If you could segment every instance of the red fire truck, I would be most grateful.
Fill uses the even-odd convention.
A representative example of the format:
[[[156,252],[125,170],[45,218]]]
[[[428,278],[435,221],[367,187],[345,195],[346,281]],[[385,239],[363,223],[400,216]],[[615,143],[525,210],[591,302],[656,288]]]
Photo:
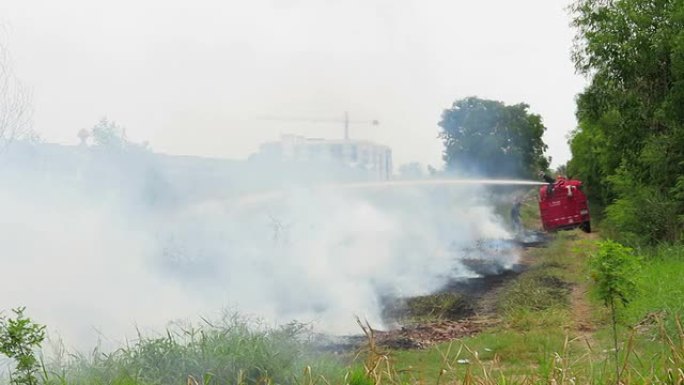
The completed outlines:
[[[550,183],[541,187],[539,191],[539,206],[542,224],[545,231],[554,231],[566,229],[579,228],[588,233],[591,232],[590,216],[587,199],[586,195],[582,192],[582,182],[577,180],[567,179],[560,177],[554,179],[547,176],[543,176],[545,180]]]

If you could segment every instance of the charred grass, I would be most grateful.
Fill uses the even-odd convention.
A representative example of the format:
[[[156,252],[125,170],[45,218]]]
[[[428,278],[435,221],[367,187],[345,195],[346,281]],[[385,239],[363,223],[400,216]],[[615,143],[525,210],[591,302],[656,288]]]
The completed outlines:
[[[474,303],[472,298],[461,293],[451,292],[444,292],[435,294],[401,299],[395,299],[387,302],[384,311],[384,317],[387,319],[405,326],[413,325],[430,322],[449,320],[458,320],[473,313]]]

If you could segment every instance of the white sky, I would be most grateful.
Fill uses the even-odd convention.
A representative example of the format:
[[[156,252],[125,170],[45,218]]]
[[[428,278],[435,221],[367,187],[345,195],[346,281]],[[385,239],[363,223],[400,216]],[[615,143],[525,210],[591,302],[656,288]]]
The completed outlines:
[[[381,121],[379,126],[351,125],[351,137],[385,143],[393,148],[395,165],[411,161],[441,165],[442,143],[436,138],[441,111],[458,98],[474,95],[511,103],[527,102],[532,112],[541,114],[548,129],[545,140],[556,165],[570,158],[566,135],[575,126],[574,97],[584,85],[584,80],[575,74],[569,57],[573,33],[566,9],[569,0],[336,0],[128,0],[106,1],[84,0],[0,0],[0,23],[6,24],[5,43],[9,45],[16,74],[34,90],[34,127],[47,142],[76,143],[78,130],[92,126],[104,115],[126,127],[128,136],[135,141],[149,140],[155,151],[242,159],[257,149],[260,142],[277,139],[281,133],[295,133],[318,137],[339,138],[343,133],[342,124],[298,123],[259,120],[260,116],[339,118],[348,110],[352,119]]]

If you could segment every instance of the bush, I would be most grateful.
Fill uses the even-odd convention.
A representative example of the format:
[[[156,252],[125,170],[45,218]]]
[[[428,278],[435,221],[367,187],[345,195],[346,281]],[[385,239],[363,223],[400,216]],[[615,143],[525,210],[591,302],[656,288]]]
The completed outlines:
[[[620,170],[617,174],[609,179],[612,185],[619,194],[620,198],[616,200],[606,208],[606,215],[605,224],[609,234],[613,238],[631,246],[644,245],[652,245],[660,241],[675,242],[681,238],[682,222],[677,214],[680,203],[676,195],[664,194],[653,187],[640,184],[626,171]]]
[[[613,341],[615,356],[616,374],[617,382],[620,383],[620,374],[618,348],[617,319],[617,312],[616,303],[619,302],[626,306],[637,295],[637,278],[639,270],[639,258],[634,254],[632,249],[610,240],[599,242],[598,252],[591,257],[590,262],[591,275],[595,283],[596,296],[610,309],[613,334]]]
[[[15,360],[16,366],[10,377],[11,383],[19,385],[31,385],[39,383],[36,376],[39,367],[39,363],[35,356],[34,349],[39,348],[45,337],[44,326],[35,323],[23,315],[25,308],[21,307],[13,310],[17,318],[10,318],[0,317],[0,352],[10,358]]]

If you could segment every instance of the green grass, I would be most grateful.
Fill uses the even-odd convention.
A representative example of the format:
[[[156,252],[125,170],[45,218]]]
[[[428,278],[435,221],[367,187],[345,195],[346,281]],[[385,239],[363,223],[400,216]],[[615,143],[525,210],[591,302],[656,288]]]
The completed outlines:
[[[403,375],[405,380],[417,381],[421,383],[435,383],[439,380],[461,381],[468,376],[481,376],[484,370],[490,376],[522,379],[527,376],[546,378],[553,369],[557,355],[562,352],[565,356],[574,359],[586,353],[587,347],[577,343],[565,343],[574,337],[568,330],[573,326],[569,307],[571,290],[583,277],[582,273],[577,271],[583,265],[584,257],[572,248],[578,244],[580,233],[573,231],[556,234],[556,240],[547,247],[529,250],[534,261],[531,267],[501,289],[496,305],[503,322],[499,326],[478,335],[450,343],[437,345],[424,351],[392,351],[396,367]]]
[[[583,258],[571,250],[570,246],[576,242],[578,231],[557,233],[555,240],[547,247],[527,250],[534,263],[516,279],[508,283],[501,291],[497,299],[497,307],[499,312],[510,325],[521,330],[529,330],[534,327],[558,327],[566,325],[565,319],[568,315],[568,309],[572,287],[578,283],[581,275],[576,271],[582,263]]]
[[[568,343],[564,334],[558,333],[551,333],[541,330],[523,333],[514,330],[498,329],[473,337],[434,346],[425,351],[397,351],[392,354],[397,372],[405,383],[421,383],[434,384],[440,381],[444,383],[460,383],[470,376],[479,379],[482,383],[489,384],[505,379],[509,382],[517,382],[532,378],[554,378],[557,374],[558,358],[570,362],[583,355],[586,349],[579,345]],[[494,382],[482,381],[484,377],[494,379]]]
[[[684,244],[676,246],[662,246],[646,252],[638,282],[638,296],[625,310],[625,318],[628,323],[635,324],[640,321],[649,314],[665,312],[671,320],[674,314],[684,314]]]
[[[557,352],[563,352],[569,357],[578,357],[586,353],[586,346],[576,343],[566,344],[566,338],[574,338],[568,331],[573,326],[569,307],[571,288],[585,278],[582,268],[585,258],[580,250],[575,250],[580,243],[581,234],[578,230],[556,234],[556,240],[547,247],[528,250],[534,261],[531,267],[501,289],[496,302],[497,311],[502,317],[502,325],[479,335],[454,342],[434,346],[424,351],[408,350],[398,350],[391,353],[396,368],[405,382],[435,383],[439,380],[462,380],[471,364],[477,361],[485,367],[478,369],[492,371],[494,375],[519,376],[529,375],[544,376],[552,366]],[[421,298],[419,309],[434,309],[432,302]]]
[[[89,355],[64,356],[46,365],[46,384],[132,384],[146,385],[181,384],[251,384],[273,383],[282,384],[297,384],[316,378],[324,377],[336,382],[342,381],[345,374],[345,364],[315,349],[309,342],[309,330],[304,325],[294,324],[278,328],[266,328],[232,315],[216,323],[205,323],[199,326],[176,327],[167,331],[167,335],[155,337],[141,337],[134,343],[107,354],[96,351]]]
[[[519,384],[578,383],[615,384],[615,378],[609,319],[603,305],[596,301],[587,301],[595,332],[579,331],[576,327],[569,294],[572,287],[586,287],[591,285],[586,264],[587,256],[595,250],[595,240],[577,231],[560,233],[550,247],[533,250],[534,266],[503,289],[498,301],[499,312],[504,322],[476,336],[435,346],[423,351],[396,351],[391,353],[397,373],[402,373],[401,381],[432,384],[443,383],[514,383]],[[627,307],[621,310],[620,365],[623,383],[637,384],[684,384],[684,333],[677,319],[684,311],[684,245],[650,250],[639,277],[640,295]]]
[[[663,245],[642,251],[643,259],[640,273],[637,280],[638,286],[638,296],[626,306],[618,308],[621,339],[622,358],[624,361],[625,351],[630,351],[626,368],[628,374],[635,378],[644,376],[668,383],[667,374],[668,370],[676,369],[684,367],[684,335],[678,318],[684,316],[684,245]],[[607,345],[610,338],[609,330],[605,326],[596,333],[596,339]],[[607,325],[607,313],[603,312],[601,321]]]
[[[564,279],[562,269],[553,267],[548,267],[540,266],[524,273],[516,280],[509,284],[501,294],[499,298],[498,305],[505,314],[509,314],[521,311],[545,310],[556,307],[558,308],[567,307],[569,304],[570,283]]]

